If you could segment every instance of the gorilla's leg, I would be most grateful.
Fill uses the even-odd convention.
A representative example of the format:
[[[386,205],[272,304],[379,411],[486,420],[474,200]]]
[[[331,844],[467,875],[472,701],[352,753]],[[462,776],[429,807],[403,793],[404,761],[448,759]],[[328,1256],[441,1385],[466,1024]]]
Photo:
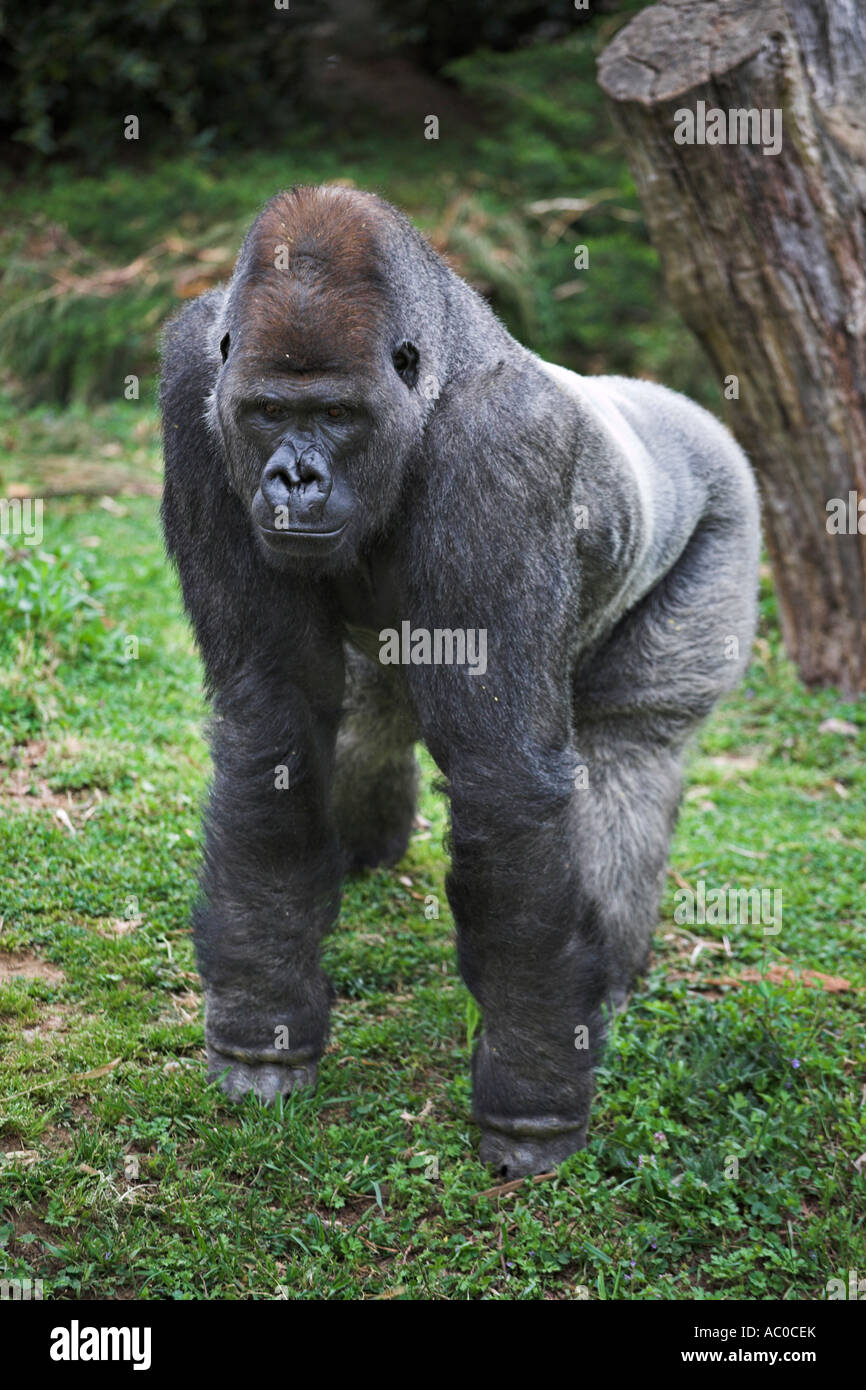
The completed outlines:
[[[717,522],[699,528],[673,569],[620,624],[605,645],[582,663],[573,683],[575,745],[585,774],[578,778],[576,846],[587,891],[599,905],[605,938],[609,945],[610,989],[613,1005],[622,1004],[635,979],[647,966],[680,798],[684,745],[721,695],[738,683],[748,659],[756,620],[755,546]]]
[[[636,734],[613,719],[592,723],[586,720],[575,730],[581,763],[578,775],[574,843],[585,891],[597,906],[600,927],[607,945],[609,1001],[614,1008],[622,1007],[637,978],[646,971],[665,881],[666,866],[681,793],[681,759],[678,750],[641,741]]]
[[[339,866],[336,837],[327,806],[338,709],[329,716],[314,713],[305,696],[270,674],[249,672],[217,695],[211,735],[215,770],[206,828],[203,898],[195,917],[196,950],[206,992],[206,1039],[210,1074],[232,1098],[252,1091],[269,1101],[315,1079],[317,1060],[325,1045],[331,990],[319,963],[320,940],[336,916],[339,896]]]
[[[392,667],[384,667],[350,648],[346,652],[347,681],[345,711],[339,730],[333,793],[333,804],[344,872],[353,872],[363,868],[394,864],[403,856],[409,841],[416,806],[418,770],[413,748],[417,734],[402,682]]]

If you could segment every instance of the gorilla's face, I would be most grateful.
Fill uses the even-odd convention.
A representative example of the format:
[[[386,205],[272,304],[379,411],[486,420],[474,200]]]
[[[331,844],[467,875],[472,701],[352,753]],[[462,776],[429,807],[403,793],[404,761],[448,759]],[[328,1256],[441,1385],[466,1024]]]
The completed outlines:
[[[321,377],[300,381],[285,377],[260,380],[253,393],[235,404],[237,425],[250,454],[261,468],[250,504],[251,518],[265,556],[273,562],[319,560],[334,556],[348,541],[350,551],[362,520],[359,499],[350,480],[351,464],[365,451],[374,425],[370,406],[348,382]]]
[[[256,543],[269,565],[331,572],[350,568],[360,551],[386,530],[399,496],[406,458],[421,429],[425,411],[415,389],[419,351],[394,329],[394,316],[368,224],[341,227],[332,207],[326,222],[316,222],[317,208],[287,202],[281,214],[268,209],[250,233],[226,302],[213,416],[225,447],[231,484],[248,508]]]

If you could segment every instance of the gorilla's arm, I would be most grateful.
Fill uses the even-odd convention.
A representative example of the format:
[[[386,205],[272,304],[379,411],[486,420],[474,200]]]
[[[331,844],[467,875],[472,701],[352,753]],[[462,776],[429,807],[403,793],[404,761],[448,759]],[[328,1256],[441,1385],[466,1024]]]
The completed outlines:
[[[615,592],[622,574],[588,546],[583,574],[576,563],[579,532],[563,498],[571,496],[580,425],[578,409],[531,367],[507,363],[442,394],[408,513],[415,523],[405,542],[409,578],[405,614],[415,628],[486,629],[487,674],[473,676],[465,666],[407,668],[425,740],[448,781],[452,821],[452,866],[447,888],[457,923],[461,971],[484,1012],[484,1031],[473,1061],[475,1115],[483,1130],[482,1156],[512,1175],[555,1165],[584,1142],[592,1089],[592,1068],[603,1042],[603,1007],[609,976],[606,944],[599,929],[597,905],[583,888],[582,868],[575,853],[575,776],[581,753],[574,748],[570,672],[586,606]],[[621,490],[622,515],[614,528],[625,559],[640,547],[627,479]]]
[[[178,568],[186,606],[196,631],[215,713],[209,731],[215,770],[207,817],[202,896],[194,920],[197,956],[206,988],[208,1053],[212,1076],[231,1068],[227,1085],[236,1094],[252,1088],[270,1097],[312,1077],[326,1037],[329,988],[318,962],[319,940],[337,915],[338,895],[336,839],[327,796],[343,692],[343,651],[334,624],[307,582],[289,582],[264,565],[251,538],[249,517],[229,486],[222,450],[206,423],[208,397],[216,369],[211,342],[220,296],[215,292],[193,303],[169,327],[165,337],[162,400],[166,473],[162,514],[168,549]]]

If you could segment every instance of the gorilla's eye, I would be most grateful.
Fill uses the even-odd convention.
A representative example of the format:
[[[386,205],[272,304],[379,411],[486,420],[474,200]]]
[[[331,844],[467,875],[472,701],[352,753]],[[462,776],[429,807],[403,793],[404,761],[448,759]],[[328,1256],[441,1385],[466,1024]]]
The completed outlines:
[[[272,400],[267,400],[262,402],[262,409],[265,414],[271,418],[281,418],[285,413],[285,406],[280,402]]]
[[[392,352],[392,361],[395,369],[400,377],[410,389],[415,385],[417,379],[419,354],[416,346],[412,342],[404,341]]]
[[[328,416],[332,419],[342,419],[346,417],[348,412],[347,412],[346,408],[340,405],[333,405],[328,407],[327,412]]]

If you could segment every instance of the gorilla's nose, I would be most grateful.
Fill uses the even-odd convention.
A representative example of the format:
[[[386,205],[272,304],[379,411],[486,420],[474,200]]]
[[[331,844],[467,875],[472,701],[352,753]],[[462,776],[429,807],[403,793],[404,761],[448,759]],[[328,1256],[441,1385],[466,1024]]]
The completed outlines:
[[[301,525],[316,520],[323,509],[332,489],[332,478],[326,459],[313,445],[297,456],[294,450],[282,447],[270,460],[263,471],[260,487],[263,496],[271,508],[286,507],[294,521]]]

